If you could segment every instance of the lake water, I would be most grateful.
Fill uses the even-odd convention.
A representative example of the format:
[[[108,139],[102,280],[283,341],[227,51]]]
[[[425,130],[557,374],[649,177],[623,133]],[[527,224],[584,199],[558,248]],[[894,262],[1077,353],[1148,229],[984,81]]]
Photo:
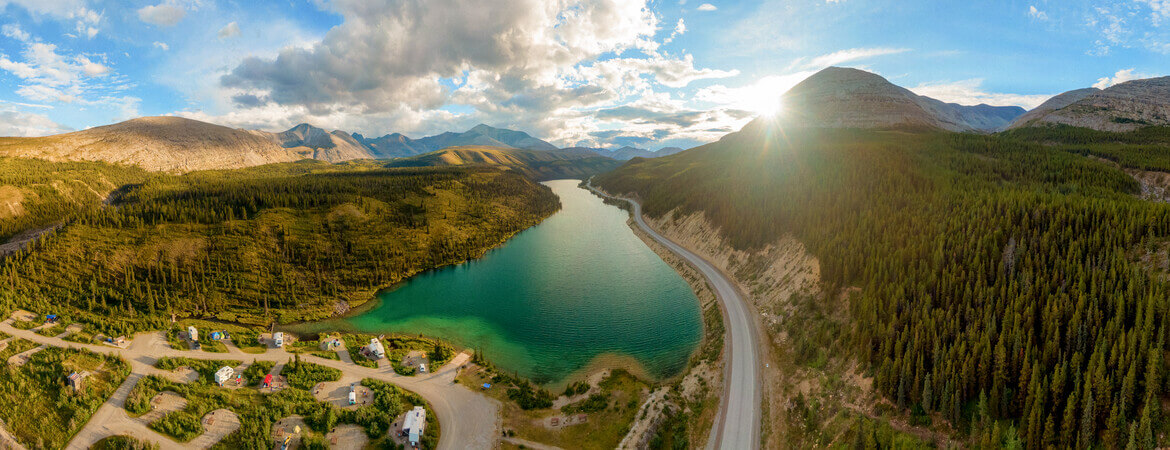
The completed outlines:
[[[545,182],[561,198],[562,210],[476,261],[424,273],[380,294],[378,305],[358,315],[316,325],[376,333],[393,332],[439,337],[470,348],[478,348],[500,369],[526,376],[542,384],[558,384],[587,369],[602,366],[627,366],[653,378],[669,377],[681,372],[700,339],[702,327],[697,299],[686,282],[642,242],[626,225],[627,213],[580,188],[576,179]]]

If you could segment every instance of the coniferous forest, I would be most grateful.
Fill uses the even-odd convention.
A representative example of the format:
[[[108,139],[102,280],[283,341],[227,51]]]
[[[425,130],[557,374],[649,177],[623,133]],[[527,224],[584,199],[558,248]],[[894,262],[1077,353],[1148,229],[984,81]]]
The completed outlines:
[[[1170,242],[1170,205],[1136,198],[1142,186],[1118,167],[1170,170],[1170,149],[1165,128],[1129,134],[1091,132],[1067,127],[1025,130],[992,136],[935,132],[865,131],[798,131],[756,123],[718,142],[665,158],[639,159],[594,180],[606,190],[640,196],[648,215],[657,217],[676,209],[685,214],[701,210],[736,249],[757,249],[789,233],[800,239],[819,260],[826,293],[860,287],[848,300],[852,326],[846,338],[873,380],[875,389],[903,410],[920,409],[942,415],[974,446],[999,447],[1018,437],[1026,448],[1068,447],[1153,448],[1166,427],[1160,411],[1170,389],[1165,357],[1170,339],[1170,291],[1166,272]]]
[[[6,306],[66,314],[113,335],[160,326],[173,315],[203,317],[250,324],[318,319],[372,298],[372,293],[424,270],[476,258],[518,231],[528,228],[559,209],[559,199],[548,189],[515,172],[478,168],[426,168],[388,169],[370,161],[336,165],[307,161],[227,171],[208,171],[177,175],[145,172],[92,163],[55,163],[6,160],[2,163],[35,169],[6,182],[32,190],[44,178],[103,179],[117,186],[104,200],[95,194],[84,202],[63,197],[42,207],[35,223],[59,223],[65,225],[0,261],[0,301]]]

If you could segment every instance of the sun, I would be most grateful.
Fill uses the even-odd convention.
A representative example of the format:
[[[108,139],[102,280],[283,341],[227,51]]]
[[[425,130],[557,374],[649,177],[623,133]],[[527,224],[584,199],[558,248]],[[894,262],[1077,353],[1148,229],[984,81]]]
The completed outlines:
[[[787,77],[769,76],[759,79],[754,83],[738,90],[737,103],[744,109],[752,112],[761,117],[773,118],[782,115],[784,111],[783,97],[785,92],[792,86],[793,82]]]

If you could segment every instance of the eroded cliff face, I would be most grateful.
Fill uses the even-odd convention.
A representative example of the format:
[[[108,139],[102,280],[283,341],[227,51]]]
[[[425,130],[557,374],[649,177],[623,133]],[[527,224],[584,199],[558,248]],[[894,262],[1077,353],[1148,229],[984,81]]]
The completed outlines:
[[[820,278],[820,262],[798,239],[786,235],[766,246],[752,251],[735,250],[700,212],[683,216],[672,212],[656,219],[646,218],[647,223],[663,235],[695,252],[729,275],[743,294],[752,301],[759,330],[766,334],[767,348],[762,348],[765,396],[762,446],[766,448],[803,448],[838,441],[860,416],[886,422],[892,427],[929,442],[953,442],[943,431],[911,426],[899,417],[891,419],[879,411],[879,405],[887,402],[873,391],[871,378],[864,375],[854,356],[847,332],[850,328],[849,299],[860,289],[850,288],[828,293]],[[683,380],[705,376],[721,368],[697,366]],[[682,271],[684,278],[699,276],[692,271]],[[676,265],[678,259],[667,253],[666,260]],[[650,245],[662,256],[664,250],[660,246]],[[816,426],[808,426],[809,417],[815,417]]]

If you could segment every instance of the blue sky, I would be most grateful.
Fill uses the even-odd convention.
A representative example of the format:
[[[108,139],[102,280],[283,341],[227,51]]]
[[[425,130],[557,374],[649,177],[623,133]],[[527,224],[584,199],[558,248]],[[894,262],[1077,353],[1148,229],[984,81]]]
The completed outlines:
[[[663,147],[707,142],[736,129],[756,115],[776,107],[775,98],[801,79],[831,64],[871,70],[921,94],[959,103],[1034,106],[1052,95],[1071,89],[1170,74],[1170,0],[1058,1],[912,1],[808,0],[729,1],[663,0],[322,0],[273,2],[209,0],[0,0],[0,135],[41,135],[102,125],[138,116],[174,114],[235,127],[280,130],[302,122],[375,136],[398,131],[417,138],[447,130],[463,130],[480,122],[523,130],[562,145]]]

